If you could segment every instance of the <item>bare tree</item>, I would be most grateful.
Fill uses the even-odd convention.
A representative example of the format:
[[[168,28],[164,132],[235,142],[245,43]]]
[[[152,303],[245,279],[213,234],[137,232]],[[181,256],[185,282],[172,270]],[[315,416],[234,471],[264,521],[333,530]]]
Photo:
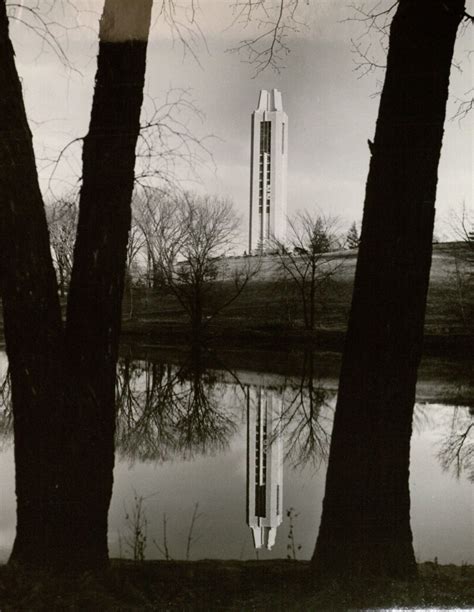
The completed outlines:
[[[189,318],[194,338],[199,338],[205,324],[238,298],[250,280],[258,272],[258,261],[247,259],[238,263],[234,260],[231,264],[226,258],[234,247],[240,222],[230,201],[210,196],[199,196],[189,193],[175,196],[164,195],[147,203],[144,221],[144,231],[155,277],[162,286],[174,295]]]
[[[73,257],[75,237],[77,225],[78,211],[77,197],[72,196],[53,201],[46,204],[46,211],[53,261],[56,271],[59,291],[62,298],[66,295],[69,285],[73,264]]]
[[[128,295],[128,311],[127,313],[128,319],[132,319],[134,312],[134,285],[140,281],[140,264],[139,257],[145,248],[146,244],[146,240],[139,223],[138,223],[133,199],[132,202],[132,214],[131,225],[128,238],[125,277],[125,291],[124,295]]]
[[[447,273],[447,280],[453,291],[453,297],[452,304],[455,315],[460,322],[465,333],[472,334],[474,330],[474,211],[463,202],[457,209],[451,211],[448,223],[452,234],[457,238],[456,242],[450,244],[449,254],[451,255],[454,265],[454,272],[451,268]]]
[[[146,188],[137,194],[134,200],[134,219],[143,236],[146,261],[148,287],[163,288],[164,282],[163,272],[170,261],[174,262],[177,257],[182,238],[183,229],[179,222],[180,214],[179,209],[180,207],[178,197],[168,190]]]
[[[455,237],[467,246],[469,250],[469,257],[474,258],[474,209],[470,207],[463,201],[457,209],[451,211],[450,215],[449,224],[451,231]]]
[[[341,261],[333,251],[339,247],[338,219],[305,211],[299,213],[293,218],[288,220],[289,234],[285,243],[276,239],[272,240],[278,259],[278,267],[282,280],[290,280],[302,305],[304,325],[305,329],[312,331],[315,329],[317,307],[322,305],[329,285],[334,276],[340,267]]]

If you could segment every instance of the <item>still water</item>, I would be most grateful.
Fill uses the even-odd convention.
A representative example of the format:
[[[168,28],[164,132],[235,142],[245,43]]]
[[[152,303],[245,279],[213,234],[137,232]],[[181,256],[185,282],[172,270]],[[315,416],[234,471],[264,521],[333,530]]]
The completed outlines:
[[[325,472],[338,381],[317,377],[317,355],[303,358],[300,376],[286,376],[220,367],[207,370],[199,352],[180,364],[124,358],[120,361],[117,380],[118,412],[113,496],[109,516],[109,544],[111,557],[133,557],[134,530],[139,529],[147,558],[198,559],[310,558],[314,548],[323,500]],[[471,407],[427,401],[416,404],[412,442],[410,478],[412,506],[411,517],[416,557],[420,561],[438,559],[439,563],[474,563],[474,415]],[[0,561],[6,560],[13,542],[15,523],[13,451],[11,441],[5,437],[0,458]]]

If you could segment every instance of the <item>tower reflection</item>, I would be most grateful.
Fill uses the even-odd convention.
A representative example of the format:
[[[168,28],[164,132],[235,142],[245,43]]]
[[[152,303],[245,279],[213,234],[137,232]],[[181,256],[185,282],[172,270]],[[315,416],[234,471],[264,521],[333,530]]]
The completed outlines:
[[[261,386],[252,388],[247,387],[247,523],[251,529],[255,548],[259,549],[264,547],[270,550],[275,543],[277,530],[282,521],[283,465],[283,456],[282,439],[280,430],[282,406],[282,399],[272,390]]]

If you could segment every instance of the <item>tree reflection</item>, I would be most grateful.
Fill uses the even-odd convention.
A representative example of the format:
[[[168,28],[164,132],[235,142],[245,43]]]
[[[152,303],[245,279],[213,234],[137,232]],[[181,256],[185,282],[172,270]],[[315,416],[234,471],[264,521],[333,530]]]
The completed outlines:
[[[322,461],[327,460],[332,426],[333,410],[332,400],[336,397],[336,391],[323,386],[320,380],[316,376],[314,355],[313,351],[305,351],[301,378],[297,386],[291,385],[286,386],[283,398],[280,426],[281,435],[285,435],[285,460],[295,467],[310,463],[315,467],[319,467]]]
[[[474,412],[473,408],[459,407],[454,407],[450,428],[448,433],[442,440],[438,454],[438,458],[444,470],[453,472],[459,478],[463,472],[467,474],[468,479],[474,483]]]
[[[7,445],[12,442],[13,432],[13,414],[11,408],[11,386],[9,370],[8,367],[3,375],[3,378],[0,384],[0,439],[2,446]]]
[[[117,381],[117,448],[121,454],[132,459],[165,461],[177,455],[187,459],[191,458],[196,454],[215,453],[227,447],[231,436],[236,430],[236,424],[224,407],[224,396],[226,387],[212,372],[204,368],[202,348],[196,345],[191,350],[185,365],[179,366],[142,361],[133,361],[129,356],[119,361]]]

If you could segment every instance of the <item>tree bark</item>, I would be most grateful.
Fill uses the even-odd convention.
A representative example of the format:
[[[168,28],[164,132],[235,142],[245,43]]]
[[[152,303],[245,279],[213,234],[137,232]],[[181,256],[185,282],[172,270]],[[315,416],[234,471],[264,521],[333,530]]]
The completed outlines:
[[[71,488],[75,509],[74,526],[79,543],[83,541],[86,565],[106,563],[108,558],[107,539],[107,517],[113,482],[115,413],[115,385],[128,239],[131,223],[131,201],[134,182],[135,150],[139,130],[145,73],[148,33],[151,16],[152,0],[143,0],[137,8],[127,8],[128,0],[106,0],[101,22],[97,75],[89,131],[84,141],[83,156],[83,183],[80,197],[78,227],[68,303],[65,341],[68,368],[72,384],[70,397],[74,406],[76,451],[70,458]],[[129,32],[134,24],[120,23],[121,19],[134,11],[141,24],[139,33]]]
[[[107,537],[107,516],[112,488],[114,453],[115,400],[114,394],[127,242],[130,225],[130,205],[134,179],[135,151],[141,110],[152,0],[131,3],[127,0],[106,0],[101,21],[97,75],[89,132],[83,144],[83,182],[66,326],[63,332],[55,275],[51,259],[45,214],[37,178],[34,155],[11,44],[4,2],[0,6],[0,130],[0,212],[2,292],[8,355],[12,380],[18,520],[15,544],[11,557],[12,562],[60,567],[96,568],[108,562]]]
[[[320,529],[312,565],[317,575],[359,576],[365,574],[405,577],[416,575],[416,568],[410,523],[409,466],[411,427],[418,367],[422,350],[423,328],[431,259],[438,163],[441,149],[450,70],[456,33],[464,11],[463,0],[400,0],[391,28],[386,76],[381,99],[367,184],[362,231],[352,302],[341,373]]]
[[[64,419],[60,385],[61,377],[62,326],[56,280],[49,245],[46,218],[36,170],[31,133],[28,126],[19,77],[14,62],[14,53],[9,37],[7,16],[4,1],[0,5],[0,166],[0,268],[5,338],[10,370],[14,418],[17,510],[17,535],[13,551],[13,558],[27,550],[32,555],[39,555],[41,550],[55,545],[54,524],[57,517],[61,494],[57,485],[61,480],[60,451],[53,441],[62,438],[61,425]]]

